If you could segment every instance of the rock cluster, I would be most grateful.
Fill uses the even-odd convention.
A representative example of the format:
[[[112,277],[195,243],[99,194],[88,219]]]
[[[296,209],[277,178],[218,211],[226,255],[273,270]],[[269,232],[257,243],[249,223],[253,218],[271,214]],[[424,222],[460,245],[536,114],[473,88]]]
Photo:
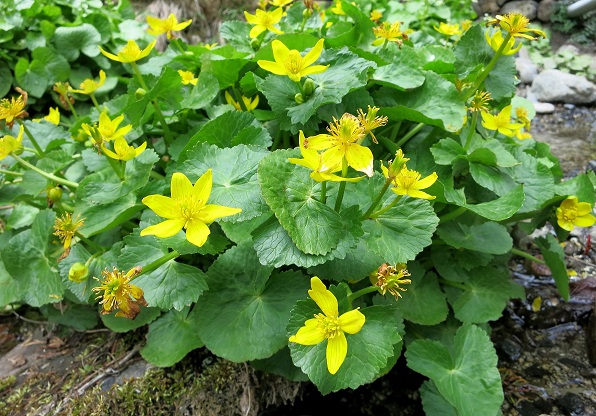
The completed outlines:
[[[531,20],[538,19],[543,22],[550,22],[550,17],[552,13],[555,0],[512,0],[479,0],[472,5],[479,16],[486,14],[492,15],[499,14],[504,14],[512,12],[518,12],[523,14]]]

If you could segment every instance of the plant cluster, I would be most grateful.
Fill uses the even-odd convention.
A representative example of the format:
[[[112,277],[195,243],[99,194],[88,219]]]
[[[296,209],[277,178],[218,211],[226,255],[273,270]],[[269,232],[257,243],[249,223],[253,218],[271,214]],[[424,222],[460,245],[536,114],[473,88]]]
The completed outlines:
[[[513,247],[512,228],[529,234],[549,221],[558,233],[535,240],[565,299],[570,295],[561,242],[573,227],[593,225],[594,174],[582,174],[563,183],[559,164],[546,145],[531,139],[530,122],[535,113],[529,102],[516,96],[514,54],[522,41],[545,35],[520,14],[497,16],[487,28],[465,22],[439,21],[432,30],[418,31],[401,20],[398,10],[339,0],[326,9],[309,0],[262,2],[256,13],[246,13],[247,22],[226,21],[221,28],[226,45],[187,45],[175,36],[187,21],[148,19],[150,34],[171,39],[165,53],[155,53],[155,40],[103,41],[96,49],[110,63],[81,83],[80,93],[92,97],[102,81],[118,73],[119,84],[110,95],[92,98],[93,106],[71,102],[68,87],[56,86],[73,110],[34,121],[28,114],[26,87],[0,101],[0,118],[5,124],[0,146],[3,232],[0,236],[0,305],[28,304],[39,308],[52,321],[86,329],[97,325],[98,308],[104,325],[119,333],[150,324],[142,356],[157,366],[170,366],[203,345],[217,356],[297,380],[310,379],[323,394],[368,383],[388,372],[404,351],[409,367],[429,378],[420,389],[426,411],[437,414],[498,414],[503,394],[487,323],[499,318],[509,298],[523,296],[523,289],[511,281],[506,263],[512,254],[534,258]]]
[[[551,15],[551,20],[554,29],[559,31],[565,34],[569,34],[571,42],[576,42],[580,44],[587,45],[593,43],[596,38],[596,11],[593,10],[588,12],[577,18],[572,18],[568,17],[567,8],[575,2],[571,0],[562,0],[554,3],[553,12]]]

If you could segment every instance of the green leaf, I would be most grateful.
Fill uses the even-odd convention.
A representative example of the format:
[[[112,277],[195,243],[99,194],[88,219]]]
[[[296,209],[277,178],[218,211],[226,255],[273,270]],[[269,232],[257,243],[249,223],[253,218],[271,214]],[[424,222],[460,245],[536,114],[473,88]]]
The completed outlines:
[[[432,146],[431,151],[434,157],[436,163],[440,165],[450,165],[459,157],[465,156],[466,152],[462,145],[454,140],[450,138],[446,138],[441,140]]]
[[[51,85],[59,81],[67,81],[70,75],[70,66],[67,60],[54,49],[46,47],[41,47],[33,50],[32,55],[33,59],[31,63],[31,68],[44,68],[48,82]]]
[[[48,243],[48,238],[52,231],[56,214],[50,210],[44,210],[37,215],[30,228],[12,237],[0,253],[6,270],[14,280],[21,288],[24,301],[32,306],[38,307],[45,304],[58,301],[62,296],[64,290],[60,276],[54,267],[55,261],[49,257],[48,250],[52,248]]]
[[[25,57],[20,57],[17,62],[14,69],[15,79],[20,87],[28,92],[31,96],[39,98],[43,95],[49,83],[44,68],[37,66],[31,66],[29,62]]]
[[[466,106],[459,92],[453,84],[434,72],[427,72],[424,84],[417,88],[406,91],[398,91],[385,87],[378,90],[373,95],[378,106],[383,107],[383,113],[393,120],[409,120],[440,127],[452,132],[458,131],[462,128],[467,111]]]
[[[37,208],[26,204],[17,204],[12,210],[6,224],[6,229],[16,229],[25,227],[31,225],[37,215],[41,211]]]
[[[172,310],[160,317],[149,325],[149,331],[146,336],[147,342],[145,346],[139,352],[145,360],[159,367],[168,367],[173,365],[182,359],[186,354],[195,349],[204,346],[197,334],[198,316],[195,309],[189,313],[189,307],[181,311]]]
[[[247,52],[253,52],[250,42],[249,32],[250,32],[252,26],[245,22],[234,20],[231,20],[222,22],[220,29],[220,36],[229,44],[236,48],[237,50]]]
[[[471,148],[471,153],[467,156],[468,161],[481,163],[492,166],[508,167],[512,167],[520,164],[520,162],[515,159],[511,153],[506,150],[499,140],[493,139],[487,140],[479,140],[472,143],[474,144]]]
[[[562,248],[554,236],[548,234],[544,237],[534,239],[534,243],[539,247],[546,263],[550,269],[556,285],[561,295],[565,301],[568,301],[570,296],[569,287],[569,279],[566,268],[565,254]]]
[[[40,308],[42,313],[48,320],[50,322],[71,327],[77,330],[82,331],[88,330],[93,328],[98,324],[99,320],[96,307],[94,306],[69,303],[65,309],[59,309],[51,305],[45,305]]]
[[[137,199],[134,194],[129,194],[104,205],[88,205],[83,203],[77,204],[75,213],[81,213],[81,217],[85,219],[83,226],[79,231],[84,235],[88,237],[99,234],[116,226],[128,220],[138,212],[146,207],[141,204],[137,204]]]
[[[473,71],[488,64],[495,53],[487,43],[484,37],[483,28],[479,25],[474,25],[460,38],[455,47],[454,52],[456,60],[455,63],[456,73],[459,79],[464,79]]]
[[[376,218],[365,220],[363,224],[363,229],[367,234],[366,238],[369,249],[390,263],[405,263],[410,260],[414,260],[419,253],[427,246],[431,244],[431,238],[438,224],[438,219],[429,201],[405,196],[398,204]]]
[[[489,336],[479,327],[467,324],[461,327],[456,334],[453,347],[450,349],[440,342],[428,340],[418,340],[409,345],[406,356],[409,367],[432,380],[440,393],[457,411],[459,416],[476,416],[480,408],[485,415],[497,415],[504,398],[501,384],[501,380],[497,367],[497,356]]]
[[[262,198],[257,175],[257,167],[259,163],[269,152],[263,149],[244,145],[237,145],[232,148],[222,148],[204,143],[199,143],[187,152],[188,159],[183,163],[179,165],[193,183],[209,169],[213,171],[213,187],[208,203],[243,209],[242,212],[229,217],[223,218],[219,221],[236,223],[251,219],[269,211],[269,207]]]
[[[37,123],[26,119],[25,125],[29,131],[35,138],[42,149],[47,152],[55,148],[58,148],[67,142],[70,137],[70,133],[62,127],[54,125],[50,123]],[[34,147],[25,133],[23,140],[23,144],[29,147]]]
[[[457,319],[465,323],[482,323],[499,319],[508,301],[513,297],[518,297],[520,293],[520,288],[523,297],[523,288],[511,282],[508,270],[502,270],[491,267],[481,267],[468,272],[469,279],[464,284],[465,289],[453,287],[448,285],[443,287],[448,296],[449,302],[453,308],[455,316]]]
[[[90,204],[97,205],[105,205],[126,196],[145,185],[148,181],[150,172],[153,168],[153,164],[160,159],[152,149],[147,149],[137,157],[126,163],[124,177],[121,181],[111,168],[95,173],[90,174],[80,182],[77,191],[77,197]]]
[[[308,381],[308,376],[303,373],[300,368],[295,366],[292,361],[289,348],[286,346],[270,357],[262,360],[251,361],[251,366],[261,371],[280,375],[291,381],[301,382],[302,381]]]
[[[219,147],[232,147],[240,144],[257,146],[265,148],[270,146],[272,143],[271,137],[265,128],[255,118],[252,114],[245,112],[229,111],[210,121],[201,128],[196,134],[191,137],[178,158],[178,162],[181,163],[188,159],[188,152],[201,143],[206,143],[216,145]]]
[[[402,48],[393,53],[389,61],[387,58],[387,64],[379,67],[375,70],[372,77],[375,82],[379,84],[395,88],[399,90],[406,90],[416,88],[422,86],[425,80],[425,74],[420,69],[422,61],[416,51],[412,47],[406,46],[402,46]]]
[[[487,219],[494,221],[502,221],[509,218],[514,214],[520,210],[523,205],[525,198],[523,189],[523,185],[520,184],[512,190],[498,199],[478,204],[466,204],[465,207],[469,210]]]
[[[555,191],[556,195],[567,196],[577,196],[580,202],[586,202],[594,206],[595,192],[595,188],[589,176],[585,174],[578,174],[578,175],[555,185]]]
[[[280,223],[286,230],[298,248],[307,254],[322,255],[326,254],[337,246],[343,231],[341,216],[330,207],[320,202],[314,198],[314,189],[319,186],[309,175],[309,170],[303,167],[292,164],[288,161],[288,157],[298,157],[298,151],[294,149],[273,152],[262,160],[258,168],[259,180],[264,199],[274,212]]]
[[[210,104],[212,100],[216,97],[219,92],[218,84],[216,82],[216,78],[211,74],[201,72],[198,77],[198,81],[193,87],[189,94],[184,97],[180,104],[182,108],[197,109],[203,108]]]
[[[494,67],[487,76],[484,82],[487,91],[491,94],[491,98],[496,101],[512,98],[516,91],[516,86],[519,82],[516,78],[517,73],[514,56],[501,56]]]
[[[11,276],[6,269],[2,257],[2,249],[0,249],[0,308],[11,303],[19,301],[23,298],[23,290],[22,285]],[[0,247],[5,247],[12,236],[12,232],[9,230],[1,234],[0,235]]]
[[[261,265],[252,247],[248,243],[229,249],[216,260],[207,272],[209,289],[201,298],[195,307],[198,318],[198,334],[209,350],[215,354],[228,360],[236,362],[267,358],[287,344],[287,339],[284,329],[290,316],[290,311],[294,303],[305,296],[308,286],[308,281],[301,273],[293,271],[271,274],[274,268]]]
[[[420,264],[416,262],[408,263],[408,270],[411,274],[410,280],[413,282],[409,285],[403,285],[406,291],[402,293],[402,297],[397,301],[396,306],[406,320],[423,325],[435,325],[444,321],[447,317],[449,311],[444,293],[442,292],[438,282],[437,276],[431,272],[426,273]],[[392,295],[386,294],[387,298]]]
[[[544,165],[536,160],[537,159],[519,148],[513,148],[509,150],[517,160],[522,163],[510,168],[504,168],[504,171],[510,175],[517,184],[523,184],[525,196],[524,204],[519,212],[525,213],[540,209],[545,202],[551,199],[554,195],[554,180],[552,172]]]
[[[328,372],[326,361],[326,354],[327,340],[313,346],[307,346],[291,343],[290,348],[293,363],[304,371],[323,395],[346,388],[354,389],[373,380],[378,376],[394,353],[394,345],[402,341],[397,329],[401,323],[392,306],[382,305],[359,309],[361,313],[365,315],[366,320],[361,330],[355,334],[346,334],[348,346],[346,358],[336,374],[332,375]],[[312,318],[314,314],[322,312],[312,299],[299,301],[292,310],[290,320],[287,326],[288,335],[294,335],[303,326],[305,321]],[[345,289],[341,290],[331,287],[332,291],[340,301],[346,297]],[[340,308],[340,314],[346,312]]]
[[[212,52],[201,54],[201,71],[212,75],[219,81],[219,89],[225,89],[234,86],[238,80],[240,74],[244,67],[250,60],[239,56],[229,57],[225,57],[218,54],[219,50],[215,50]]]
[[[499,255],[508,253],[512,249],[513,241],[506,228],[502,225],[492,222],[486,222],[481,224],[469,225],[459,222],[448,222],[441,225],[437,230],[437,234],[444,242],[453,247],[458,248],[463,248],[484,253]]]
[[[424,411],[427,416],[458,416],[458,412],[439,392],[435,384],[430,379],[424,382],[419,390]]]
[[[161,310],[159,308],[147,307],[141,307],[141,310],[134,320],[123,317],[115,317],[115,312],[108,314],[102,314],[101,317],[103,324],[112,331],[121,333],[131,331],[154,321],[161,314]]]
[[[4,62],[0,62],[0,98],[4,97],[10,90],[12,86],[13,78],[12,73],[8,65]]]
[[[81,53],[89,57],[93,57],[98,56],[100,52],[98,47],[101,41],[101,35],[93,26],[87,23],[83,23],[82,25],[74,27],[69,27],[63,26],[56,29],[53,39],[57,50],[70,61],[74,61],[79,57]]]

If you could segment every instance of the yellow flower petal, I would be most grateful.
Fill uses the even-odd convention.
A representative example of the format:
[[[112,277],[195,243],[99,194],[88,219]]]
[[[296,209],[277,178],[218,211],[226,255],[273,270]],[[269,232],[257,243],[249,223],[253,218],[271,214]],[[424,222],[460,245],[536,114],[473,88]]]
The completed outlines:
[[[160,238],[166,238],[171,237],[175,235],[182,230],[184,225],[184,221],[180,219],[170,219],[155,225],[150,226],[142,230],[140,234],[141,236],[150,235],[154,235]]]
[[[327,365],[328,371],[332,374],[336,374],[339,369],[343,363],[347,354],[347,341],[344,332],[339,332],[337,336],[333,338],[329,338],[326,350],[326,355]]]
[[[174,200],[183,198],[193,193],[193,187],[189,179],[183,174],[179,172],[175,172],[172,177],[171,182],[171,195]]]
[[[339,318],[339,323],[341,330],[350,334],[354,334],[360,331],[365,322],[365,317],[358,309],[354,309],[341,315]]]
[[[311,290],[307,291],[309,295],[324,313],[325,315],[330,316],[338,316],[338,305],[336,297],[329,291],[319,278],[315,276],[311,278]]]
[[[172,198],[160,195],[150,195],[142,198],[142,203],[146,205],[159,216],[164,218],[171,219],[177,217],[177,212],[175,208],[174,201]]]
[[[324,39],[320,39],[316,44],[304,57],[304,64],[305,66],[309,66],[313,64],[319,58],[322,53],[323,48],[324,44]]]
[[[318,328],[318,320],[315,318],[306,321],[303,327],[301,327],[295,335],[289,338],[289,341],[297,343],[301,345],[315,345],[321,342],[325,339],[324,333]]]
[[[201,220],[208,224],[212,223],[216,219],[225,217],[233,215],[240,213],[243,209],[229,207],[218,205],[212,204],[208,204],[202,208],[200,212],[200,216]]]
[[[374,157],[370,149],[364,146],[353,144],[345,150],[345,155],[349,165],[356,170],[364,173],[371,178],[373,174],[373,161]]]
[[[192,195],[202,202],[205,205],[211,193],[212,187],[212,170],[208,169],[195,183],[192,189]]]
[[[201,221],[197,220],[192,220],[188,222],[186,233],[186,239],[193,244],[199,247],[203,246],[207,240],[210,233],[210,231],[207,225]]]

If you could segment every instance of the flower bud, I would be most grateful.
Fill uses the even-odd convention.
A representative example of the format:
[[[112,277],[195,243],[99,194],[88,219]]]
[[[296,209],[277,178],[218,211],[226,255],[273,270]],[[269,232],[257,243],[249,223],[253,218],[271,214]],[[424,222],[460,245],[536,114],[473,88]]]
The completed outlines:
[[[304,83],[303,90],[304,88],[304,93],[306,97],[310,97],[313,93],[317,87],[316,83],[311,79],[307,78]]]
[[[21,155],[24,151],[24,149],[22,145],[18,145],[11,153],[18,156],[19,155]]]
[[[313,14],[312,9],[306,8],[307,9],[303,10],[302,15],[304,18],[308,18]]]
[[[140,99],[146,95],[146,91],[142,88],[138,88],[135,92],[135,97],[137,100]]]
[[[297,93],[294,98],[296,103],[301,104],[305,103],[304,102],[304,98],[302,94],[301,93]]]
[[[86,281],[88,276],[89,271],[88,267],[84,264],[79,262],[75,262],[69,270],[68,276],[69,280],[74,282],[79,283]]]
[[[250,43],[251,48],[256,51],[257,50],[259,50],[261,45],[261,41],[257,38],[253,38]]]
[[[62,197],[63,192],[61,188],[57,187],[51,187],[47,192],[47,196],[50,201],[55,202],[60,201]]]
[[[410,159],[405,157],[402,150],[400,148],[396,153],[395,158],[391,164],[389,168],[389,176],[392,177],[396,177],[402,169]]]

